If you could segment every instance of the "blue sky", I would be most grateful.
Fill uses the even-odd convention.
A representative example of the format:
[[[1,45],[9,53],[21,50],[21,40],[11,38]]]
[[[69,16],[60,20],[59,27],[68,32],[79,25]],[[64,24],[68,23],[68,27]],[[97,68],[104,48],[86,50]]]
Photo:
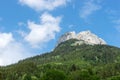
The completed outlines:
[[[103,39],[108,43],[106,44],[112,45],[118,47],[120,47],[120,7],[120,0],[69,0],[1,0],[0,3],[0,54],[0,65],[6,65],[17,62],[17,61],[25,58],[43,53],[48,52],[54,49],[56,43],[59,37],[63,34],[70,31],[74,31],[77,33],[81,31],[89,30]]]

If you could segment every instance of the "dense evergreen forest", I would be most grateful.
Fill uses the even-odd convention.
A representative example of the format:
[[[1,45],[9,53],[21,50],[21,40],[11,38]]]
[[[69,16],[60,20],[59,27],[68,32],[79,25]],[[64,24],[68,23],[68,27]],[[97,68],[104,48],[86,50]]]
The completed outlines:
[[[120,48],[115,47],[107,45],[88,45],[84,44],[80,45],[73,45],[73,43],[77,40],[72,39],[58,45],[52,52],[48,53],[46,53],[22,60],[15,64],[10,65],[5,67],[0,67],[0,80],[120,80]]]

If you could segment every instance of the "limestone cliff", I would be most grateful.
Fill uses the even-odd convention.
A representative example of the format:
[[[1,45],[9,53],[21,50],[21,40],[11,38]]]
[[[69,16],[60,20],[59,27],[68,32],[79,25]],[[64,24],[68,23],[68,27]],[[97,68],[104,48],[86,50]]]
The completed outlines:
[[[93,45],[98,44],[105,45],[106,43],[103,39],[98,37],[98,36],[94,34],[89,31],[84,31],[80,32],[77,34],[73,31],[74,32],[70,32],[66,33],[59,38],[57,45],[61,43],[62,42],[66,41],[70,39],[76,39],[82,41],[84,41],[85,44],[88,44]]]

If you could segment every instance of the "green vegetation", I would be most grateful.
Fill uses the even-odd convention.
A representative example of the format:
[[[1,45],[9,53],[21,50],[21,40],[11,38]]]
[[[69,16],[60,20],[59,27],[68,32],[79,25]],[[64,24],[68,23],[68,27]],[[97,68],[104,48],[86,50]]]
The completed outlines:
[[[69,40],[58,45],[54,50],[54,51],[33,57],[20,61],[16,64],[11,65],[4,67],[0,67],[0,80],[120,80],[120,49],[112,46],[104,45],[87,45],[85,44],[73,46],[72,44],[78,40]]]

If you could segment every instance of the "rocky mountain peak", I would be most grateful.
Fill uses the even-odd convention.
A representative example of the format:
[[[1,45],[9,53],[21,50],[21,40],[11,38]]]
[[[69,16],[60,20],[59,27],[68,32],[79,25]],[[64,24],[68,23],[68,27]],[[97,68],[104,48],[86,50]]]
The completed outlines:
[[[69,32],[62,35],[59,39],[57,44],[61,44],[59,43],[66,41],[70,39],[76,39],[76,35],[75,31],[71,31],[73,32]]]
[[[92,33],[90,32],[92,31],[86,30],[88,31],[83,31],[78,33],[77,35],[75,32],[75,31],[70,32],[66,33],[60,37],[57,44],[61,44],[59,43],[72,39],[76,39],[80,41],[82,41],[80,40],[84,41],[85,44],[95,45],[96,44],[102,44],[100,45],[104,44],[103,45],[107,43],[102,39],[100,38],[96,35]]]

